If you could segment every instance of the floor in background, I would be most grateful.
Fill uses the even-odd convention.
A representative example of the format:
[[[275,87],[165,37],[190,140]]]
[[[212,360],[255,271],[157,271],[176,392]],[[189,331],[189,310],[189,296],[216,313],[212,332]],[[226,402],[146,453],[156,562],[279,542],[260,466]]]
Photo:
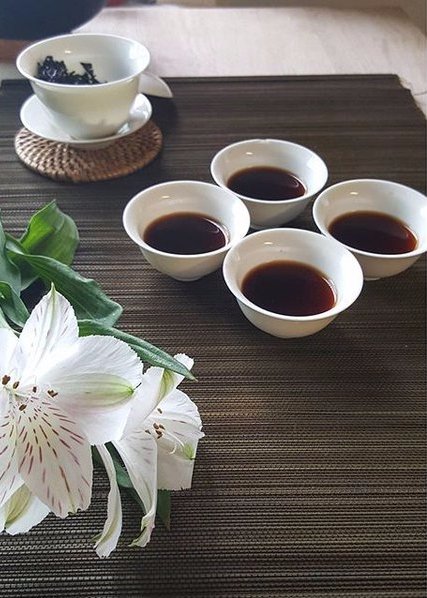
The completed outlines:
[[[421,31],[400,8],[367,9],[361,10],[312,7],[300,8],[193,8],[158,4],[150,7],[131,7],[105,10],[81,28],[81,31],[118,33],[143,41],[150,50],[152,70],[161,76],[214,76],[396,73],[403,85],[410,89],[418,103],[427,113],[426,95],[427,85],[426,76],[427,70],[426,39]]]

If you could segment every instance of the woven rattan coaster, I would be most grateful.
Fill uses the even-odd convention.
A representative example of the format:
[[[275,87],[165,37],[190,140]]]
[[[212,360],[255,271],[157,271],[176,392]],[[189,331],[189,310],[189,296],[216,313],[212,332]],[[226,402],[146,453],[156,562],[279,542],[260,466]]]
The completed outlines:
[[[158,154],[162,146],[162,133],[153,121],[149,121],[144,127],[132,134],[118,140],[105,148],[90,150],[74,148],[67,144],[47,140],[32,133],[25,128],[20,129],[15,138],[15,149],[18,156],[26,166],[44,176],[57,180],[77,183],[101,181],[120,177],[130,174],[150,163]]]

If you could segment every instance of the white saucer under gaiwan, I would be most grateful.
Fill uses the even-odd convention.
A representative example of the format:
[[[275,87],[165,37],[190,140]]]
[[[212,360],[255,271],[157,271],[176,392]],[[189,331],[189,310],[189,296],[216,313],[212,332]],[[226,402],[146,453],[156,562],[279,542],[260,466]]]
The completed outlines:
[[[104,148],[110,145],[119,139],[135,132],[144,126],[148,122],[151,117],[152,111],[152,107],[150,102],[146,96],[142,94],[138,94],[132,106],[128,120],[115,135],[96,139],[75,139],[65,132],[59,129],[51,120],[48,112],[40,100],[34,95],[27,99],[23,105],[20,112],[20,118],[22,123],[26,129],[42,138],[55,142],[67,144],[77,149],[91,150]]]

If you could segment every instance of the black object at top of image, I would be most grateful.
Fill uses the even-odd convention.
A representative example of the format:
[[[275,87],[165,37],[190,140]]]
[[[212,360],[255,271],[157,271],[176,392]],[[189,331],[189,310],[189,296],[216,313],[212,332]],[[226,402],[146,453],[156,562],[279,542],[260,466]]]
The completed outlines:
[[[91,19],[102,9],[107,0],[0,0],[0,38],[5,39],[28,40],[34,40],[67,33]]]

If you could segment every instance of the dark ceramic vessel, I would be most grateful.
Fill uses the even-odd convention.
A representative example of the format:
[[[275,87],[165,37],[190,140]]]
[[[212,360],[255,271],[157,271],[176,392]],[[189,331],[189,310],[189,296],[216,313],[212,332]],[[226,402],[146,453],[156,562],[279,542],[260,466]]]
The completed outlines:
[[[107,0],[0,0],[0,38],[7,39],[34,40],[70,32],[75,28],[86,22],[98,13],[105,4]]]

